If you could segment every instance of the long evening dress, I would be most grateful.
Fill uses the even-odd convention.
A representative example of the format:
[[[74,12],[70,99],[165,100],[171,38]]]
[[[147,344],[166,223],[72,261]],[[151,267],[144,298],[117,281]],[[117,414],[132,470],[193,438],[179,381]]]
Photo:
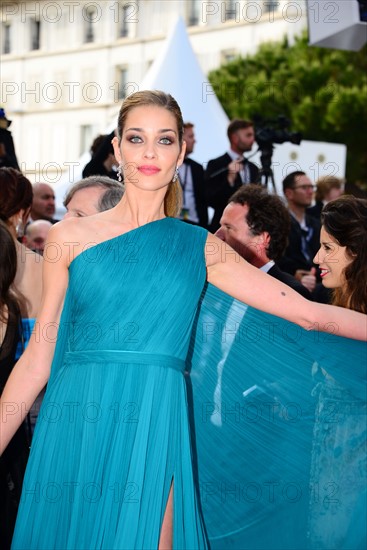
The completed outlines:
[[[76,549],[157,549],[162,521],[171,484],[174,496],[173,547],[189,550],[211,546],[213,550],[303,550],[314,547],[322,521],[314,522],[320,500],[327,502],[329,486],[319,485],[314,473],[323,456],[318,450],[321,439],[315,423],[320,422],[319,380],[314,379],[314,368],[322,369],[365,402],[366,344],[306,330],[278,318],[258,311],[236,301],[206,282],[204,251],[206,231],[169,218],[142,227],[86,250],[71,263],[69,283],[50,380],[36,429],[13,545],[14,549]],[[339,508],[332,521],[344,526],[344,534],[332,548],[350,548],[349,524],[360,543],[366,540],[366,503],[362,494],[351,511]],[[347,437],[339,450],[338,464],[344,463],[351,449],[356,455],[355,465],[364,463],[365,448]],[[348,489],[348,503],[352,502],[351,490],[357,498],[360,482]],[[367,419],[359,408],[357,421],[362,431]],[[344,500],[344,485],[339,487],[338,498]],[[353,468],[354,477],[364,475]],[[334,474],[329,466],[324,476]],[[185,368],[192,376],[182,376]]]
[[[172,218],[164,218],[98,244],[82,252],[69,266],[69,283],[60,324],[58,340],[50,378],[35,430],[13,542],[13,549],[86,549],[157,549],[169,492],[173,486],[173,539],[175,548],[207,548],[193,472],[184,370],[193,322],[206,277],[204,250],[207,232]]]

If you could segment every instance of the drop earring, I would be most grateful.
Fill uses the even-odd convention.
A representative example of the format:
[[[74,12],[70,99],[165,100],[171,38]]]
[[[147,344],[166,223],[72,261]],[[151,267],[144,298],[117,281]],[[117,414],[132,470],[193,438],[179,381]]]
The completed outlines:
[[[174,175],[172,179],[172,182],[174,183],[178,180],[179,170],[178,172],[178,167],[176,167]]]
[[[18,238],[20,238],[24,236],[24,226],[22,218],[19,218],[15,228],[16,232]]]
[[[122,166],[123,165],[119,164],[117,172],[117,178],[120,183],[121,183],[123,179],[122,174]]]

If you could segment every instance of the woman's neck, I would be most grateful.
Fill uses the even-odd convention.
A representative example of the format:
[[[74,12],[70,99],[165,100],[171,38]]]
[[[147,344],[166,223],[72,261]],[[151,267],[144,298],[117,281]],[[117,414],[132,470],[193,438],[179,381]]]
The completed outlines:
[[[121,200],[115,208],[116,213],[124,223],[127,223],[133,227],[138,227],[150,222],[165,218],[164,203],[164,199],[166,191],[165,187],[161,193],[148,192],[144,191],[136,193],[129,193],[127,190]]]

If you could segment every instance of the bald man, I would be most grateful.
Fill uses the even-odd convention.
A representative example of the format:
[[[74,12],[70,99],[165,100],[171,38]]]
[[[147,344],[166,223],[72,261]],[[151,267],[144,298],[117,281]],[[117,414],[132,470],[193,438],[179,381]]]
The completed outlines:
[[[31,221],[39,220],[41,219],[51,221],[49,222],[54,223],[58,220],[54,220],[53,217],[55,213],[55,195],[53,190],[51,186],[45,183],[39,183],[41,182],[33,184],[33,199],[31,213],[30,215]]]
[[[47,220],[37,220],[27,225],[25,233],[23,240],[23,244],[28,248],[42,255],[43,255],[46,240],[49,229],[52,227],[52,223]]]

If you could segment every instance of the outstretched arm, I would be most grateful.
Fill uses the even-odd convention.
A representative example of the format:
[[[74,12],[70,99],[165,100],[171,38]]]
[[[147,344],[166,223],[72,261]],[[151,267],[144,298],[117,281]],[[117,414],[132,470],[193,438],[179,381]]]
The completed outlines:
[[[5,387],[0,402],[0,455],[3,452],[40,392],[47,382],[54,353],[56,335],[68,281],[68,251],[62,243],[68,240],[61,237],[62,231],[58,224],[49,230],[48,243],[57,243],[56,247],[59,252],[57,261],[53,258],[48,260],[46,244],[43,266],[43,296],[40,311],[36,323],[35,329],[25,351],[13,369]]]
[[[360,340],[367,340],[367,316],[350,310],[309,301],[289,287],[246,262],[227,244],[209,233],[206,245],[206,254],[208,281],[212,284],[236,299],[258,309],[283,318],[299,325],[308,330],[319,330],[336,334]]]

